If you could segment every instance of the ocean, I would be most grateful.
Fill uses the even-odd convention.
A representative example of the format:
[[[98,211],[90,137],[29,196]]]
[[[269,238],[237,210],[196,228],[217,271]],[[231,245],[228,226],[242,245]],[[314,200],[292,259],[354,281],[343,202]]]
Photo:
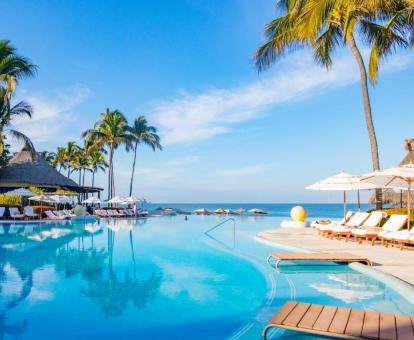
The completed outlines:
[[[159,208],[175,208],[190,212],[192,212],[197,209],[204,208],[211,211],[220,208],[234,210],[241,208],[248,210],[254,208],[258,208],[266,210],[269,214],[264,216],[282,217],[290,217],[290,211],[294,206],[301,205],[307,210],[309,218],[339,218],[343,217],[343,204],[335,204],[297,203],[279,203],[275,204],[267,203],[251,203],[247,204],[237,203],[147,203],[143,207],[148,210],[153,210]],[[354,211],[358,210],[357,204],[347,204],[347,210]],[[361,204],[361,210],[366,210],[371,209],[374,207],[367,204]]]

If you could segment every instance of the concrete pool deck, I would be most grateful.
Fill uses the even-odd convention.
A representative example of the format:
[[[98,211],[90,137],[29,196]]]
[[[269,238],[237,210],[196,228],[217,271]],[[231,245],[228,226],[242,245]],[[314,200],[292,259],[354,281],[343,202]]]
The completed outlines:
[[[319,236],[313,228],[279,228],[261,232],[256,235],[258,239],[273,243],[290,248],[298,248],[309,251],[316,252],[345,252],[368,258],[374,263],[373,268],[396,277],[414,286],[414,251],[410,250],[406,250],[402,251],[398,248],[386,248],[379,244],[372,246],[368,243],[359,244],[351,241],[347,242],[344,240],[340,241],[336,239],[332,240]]]

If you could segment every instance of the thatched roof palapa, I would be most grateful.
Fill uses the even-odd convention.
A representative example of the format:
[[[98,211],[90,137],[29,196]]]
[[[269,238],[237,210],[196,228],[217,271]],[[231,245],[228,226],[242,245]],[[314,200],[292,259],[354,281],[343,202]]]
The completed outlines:
[[[0,188],[21,187],[36,186],[46,188],[66,188],[78,192],[82,192],[83,188],[79,186],[76,182],[60,173],[43,158],[39,152],[33,157],[31,152],[24,148],[22,150],[14,155],[7,166],[1,169],[0,170]]]

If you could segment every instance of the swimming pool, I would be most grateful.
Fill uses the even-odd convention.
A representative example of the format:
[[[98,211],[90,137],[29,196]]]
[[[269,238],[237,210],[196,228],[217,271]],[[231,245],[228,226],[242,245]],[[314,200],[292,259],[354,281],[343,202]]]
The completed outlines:
[[[259,231],[280,225],[280,217],[238,217],[234,236],[231,221],[205,235],[205,231],[224,219],[217,216],[190,216],[187,222],[180,216],[132,220],[113,220],[94,223],[2,224],[0,230],[0,335],[24,339],[45,338],[90,338],[193,339],[259,339],[261,331],[271,314],[288,299],[400,313],[414,313],[414,306],[382,283],[342,265],[285,267],[279,274],[266,264],[266,255],[275,249],[254,241],[254,235]],[[273,338],[299,338],[298,334],[276,330],[271,333]],[[303,339],[315,338],[302,335]]]

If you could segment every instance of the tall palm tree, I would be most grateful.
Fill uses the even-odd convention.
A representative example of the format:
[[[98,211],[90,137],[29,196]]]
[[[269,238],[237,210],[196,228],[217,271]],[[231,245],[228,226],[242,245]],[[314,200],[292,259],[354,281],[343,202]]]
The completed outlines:
[[[380,14],[378,10],[380,5],[374,6],[376,1],[380,2],[380,0],[346,0],[279,0],[278,2],[284,14],[270,22],[265,28],[266,42],[254,53],[254,59],[259,72],[268,67],[281,57],[286,52],[303,46],[313,48],[315,61],[329,69],[332,64],[332,53],[339,46],[348,46],[356,61],[359,69],[365,117],[371,148],[371,154],[373,170],[380,170],[377,140],[374,127],[368,85],[368,78],[365,63],[356,41],[355,36],[359,35],[362,39],[369,40],[368,29],[380,24],[376,21]],[[376,190],[376,202],[379,209],[382,204],[382,190]]]
[[[92,187],[94,187],[95,174],[100,170],[104,172],[105,172],[105,170],[108,166],[108,164],[105,159],[104,152],[103,154],[102,150],[98,150],[96,151],[92,151],[89,155],[90,168],[92,172]]]
[[[109,108],[101,114],[101,119],[94,124],[94,128],[86,130],[82,133],[82,137],[90,139],[93,143],[92,147],[99,149],[106,147],[108,150],[109,160],[108,183],[108,199],[112,198],[115,194],[115,186],[113,164],[114,151],[122,144],[127,145],[129,144],[128,134],[126,129],[127,125],[127,121],[124,115],[120,111],[116,110],[112,111]]]
[[[50,165],[54,166],[55,164],[56,154],[55,152],[51,152],[44,150],[46,151],[42,151],[41,154],[42,158],[47,161]]]
[[[54,161],[54,166],[57,167],[59,166],[59,170],[57,171],[61,172],[62,168],[65,169],[66,167],[66,148],[64,147],[58,147],[55,156],[56,154]]]
[[[11,94],[15,92],[16,87],[17,83],[21,78],[29,76],[33,76],[36,72],[37,66],[34,65],[26,58],[17,54],[15,48],[11,44],[9,40],[0,40],[0,88],[5,89],[5,91],[1,94],[4,96],[10,98]]]
[[[78,171],[79,176],[78,181],[79,186],[84,186],[85,181],[85,177],[86,171],[92,171],[89,169],[90,161],[90,160],[85,148],[80,148],[76,153],[72,161],[73,171]]]
[[[68,172],[68,173],[67,177],[70,178],[71,171],[71,167],[72,168],[78,153],[79,153],[80,149],[80,148],[75,142],[71,141],[67,143],[65,154],[65,161],[67,166]]]
[[[138,146],[142,144],[146,145],[152,148],[153,152],[157,149],[162,150],[162,147],[160,143],[160,138],[157,134],[157,130],[154,126],[149,126],[147,121],[144,116],[138,116],[134,121],[132,125],[127,127],[127,131],[129,132],[129,137],[131,141],[134,154],[130,184],[129,195],[130,196],[132,195],[134,174],[136,161],[137,151]]]
[[[32,117],[33,111],[32,107],[26,102],[22,101],[14,105],[11,104],[11,100],[3,93],[8,92],[4,89],[0,89],[0,156],[5,152],[5,145],[7,137],[10,137],[24,143],[29,150],[34,154],[34,147],[30,139],[24,134],[12,128],[12,124],[15,118],[26,116],[30,118]]]

